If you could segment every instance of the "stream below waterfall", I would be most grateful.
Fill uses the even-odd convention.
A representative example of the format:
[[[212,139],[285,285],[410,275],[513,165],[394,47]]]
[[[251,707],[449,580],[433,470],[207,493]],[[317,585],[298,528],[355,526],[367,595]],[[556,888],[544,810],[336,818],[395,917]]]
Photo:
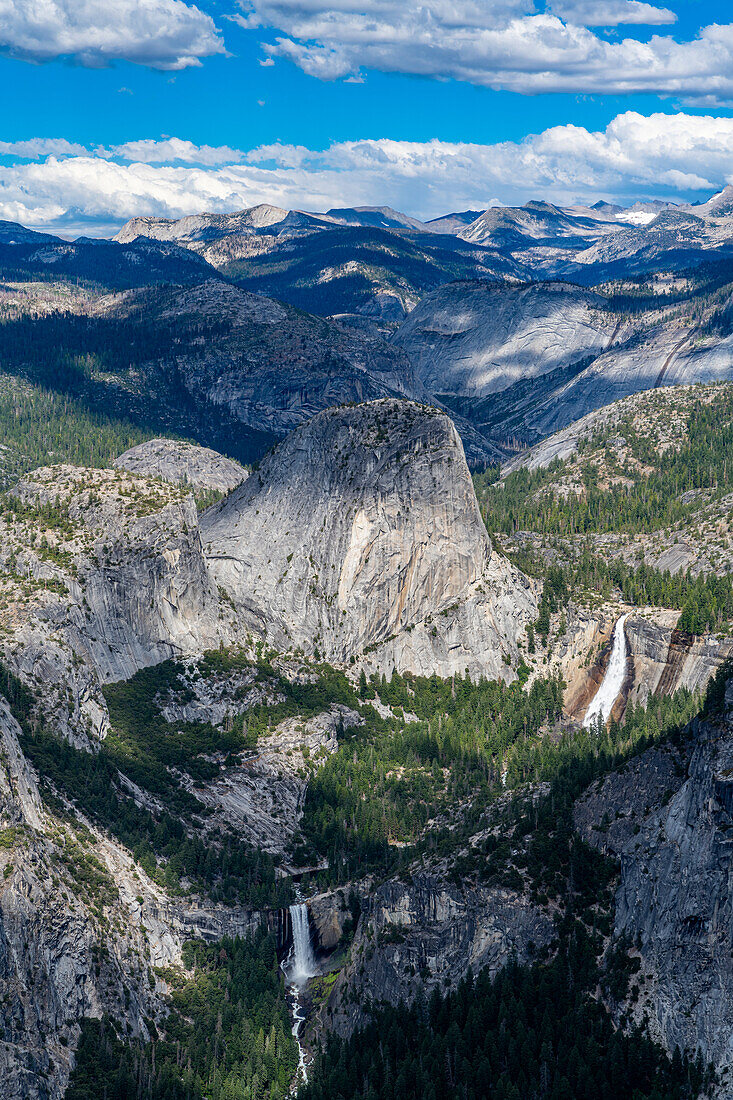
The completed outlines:
[[[293,942],[291,951],[282,965],[286,982],[286,993],[292,1019],[292,1033],[298,1048],[299,1060],[297,1073],[290,1093],[295,1094],[299,1085],[307,1081],[307,1066],[304,1048],[300,1040],[300,1032],[305,1019],[305,1014],[301,994],[307,980],[318,973],[317,965],[311,939],[307,905],[300,899],[289,908],[290,912]]]
[[[625,622],[628,615],[624,614],[618,619],[614,628],[611,653],[608,665],[602,681],[586,712],[583,722],[584,728],[590,728],[598,724],[599,719],[605,723],[610,716],[614,705],[623,687],[627,672],[628,661],[627,644],[625,629]]]

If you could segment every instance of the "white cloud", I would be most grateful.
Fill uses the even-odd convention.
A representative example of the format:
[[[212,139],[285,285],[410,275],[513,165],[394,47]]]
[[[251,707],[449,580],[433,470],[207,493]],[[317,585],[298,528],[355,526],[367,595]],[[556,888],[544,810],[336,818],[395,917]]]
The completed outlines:
[[[65,156],[74,155],[83,155],[87,152],[84,146],[70,142],[65,139],[49,139],[35,138],[24,141],[8,142],[0,141],[0,156],[7,156],[24,159],[37,159],[53,155]]]
[[[730,97],[733,93],[733,24],[702,27],[695,38],[680,42],[668,34],[610,40],[588,27],[673,23],[676,15],[668,8],[633,0],[548,0],[544,11],[536,9],[531,0],[365,0],[241,0],[245,26],[272,28],[272,37],[266,37],[262,47],[269,56],[289,59],[307,73],[323,80],[346,79],[366,69],[452,79],[529,94],[548,92],[580,92],[606,94],[645,92],[666,95]]]
[[[109,148],[97,150],[100,154],[128,161],[133,161],[151,164],[176,162],[209,166],[237,163],[244,159],[245,153],[227,146],[214,147],[206,145],[197,145],[191,142],[173,137],[161,140],[145,139],[123,143]]]
[[[197,7],[182,0],[31,0],[0,0],[0,52],[29,61],[46,61],[61,57],[71,57],[78,63],[93,67],[105,66],[116,60],[123,59],[163,70],[174,70],[200,64],[201,59],[224,51],[223,43],[211,17]]]
[[[609,27],[623,24],[648,25],[664,25],[676,23],[677,16],[671,10],[635,0],[556,0],[552,5],[552,11],[566,21],[579,25]]]
[[[389,205],[426,218],[462,208],[482,208],[494,201],[515,204],[542,197],[557,203],[594,202],[600,198],[630,203],[639,198],[691,199],[720,188],[733,178],[733,118],[684,114],[654,114],[647,117],[630,111],[617,116],[602,132],[571,125],[556,126],[520,141],[484,145],[433,141],[424,143],[377,139],[337,143],[322,151],[276,143],[247,152],[197,145],[172,138],[131,142],[113,149],[68,156],[52,155],[39,162],[0,165],[0,218],[41,226],[62,228],[89,218],[112,229],[134,215],[176,217],[203,211],[231,211],[264,202],[290,208],[320,210],[343,205]]]

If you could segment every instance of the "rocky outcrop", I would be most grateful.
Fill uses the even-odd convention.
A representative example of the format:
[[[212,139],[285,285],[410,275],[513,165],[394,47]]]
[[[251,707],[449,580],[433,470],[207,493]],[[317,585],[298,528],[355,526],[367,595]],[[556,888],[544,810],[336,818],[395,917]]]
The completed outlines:
[[[195,503],[189,491],[118,471],[63,466],[39,469],[21,480],[13,490],[14,508],[0,517],[1,540],[0,565],[4,574],[0,615],[6,630],[3,648],[6,661],[44,699],[44,720],[76,741],[105,736],[106,708],[98,687],[102,682],[127,678],[140,668],[175,655],[200,652],[219,642],[228,617],[221,618],[220,599],[203,558]]]
[[[349,1033],[365,1021],[368,1004],[409,1002],[437,987],[444,990],[455,986],[469,969],[499,971],[512,956],[525,961],[555,937],[552,915],[532,905],[526,897],[504,888],[479,888],[465,891],[429,874],[415,874],[409,884],[392,879],[361,899],[362,912],[348,958],[335,984],[328,1002],[328,1025],[341,1033]],[[319,936],[328,935],[330,922],[342,927],[347,917],[342,895],[333,896],[331,917],[323,899],[316,899],[310,911]]]
[[[114,466],[134,474],[156,477],[175,484],[182,484],[196,489],[213,490],[226,494],[247,478],[249,472],[238,463],[210,449],[189,443],[159,438],[154,438],[127,450],[114,461]]]
[[[626,621],[626,632],[634,667],[634,676],[631,698],[636,702],[646,703],[651,694],[672,694],[681,687],[694,692],[701,692],[718,669],[733,653],[733,639],[724,635],[691,636],[675,629],[680,612],[646,609],[642,613],[631,611]]]
[[[307,902],[312,936],[316,951],[323,953],[333,952],[341,943],[346,929],[352,917],[346,898],[346,890],[342,889],[331,893],[323,893],[309,898]]]
[[[143,665],[152,664],[178,652],[199,652],[216,637],[218,599],[203,558],[195,505],[191,494],[173,491],[112,471],[91,471],[73,467],[40,469],[19,483],[14,493],[24,503],[36,507],[52,504],[67,511],[73,538],[63,543],[64,552],[75,557],[76,570],[68,588],[82,605],[80,616],[67,607],[49,615],[65,626],[75,650],[85,651],[105,680],[126,678]]]
[[[565,713],[581,722],[588,707],[601,683],[607,667],[611,649],[611,640],[617,616],[614,612],[594,615],[579,609],[572,609],[576,612],[571,618],[566,637],[558,642],[555,648],[555,665],[561,672],[566,683],[564,702]]]
[[[692,1052],[698,1049],[723,1072],[733,1063],[733,963],[730,946],[733,935],[733,894],[731,886],[733,811],[733,694],[729,686],[725,713],[694,723],[688,742],[651,750],[595,785],[576,807],[576,825],[587,840],[621,859],[621,878],[616,900],[616,935],[626,934],[637,947],[641,963],[637,999],[628,1006],[637,1020],[647,1015],[651,1032],[671,1050],[677,1045]],[[717,1096],[733,1096],[733,1079],[724,1075]]]
[[[616,622],[622,614],[626,614],[625,629],[628,651],[627,677],[615,716],[620,718],[628,701],[645,705],[652,695],[671,695],[681,688],[701,694],[717,670],[733,653],[733,639],[725,635],[691,636],[675,629],[681,612],[654,608],[632,608],[622,605],[607,605],[592,613],[581,609],[573,609],[566,638],[555,643],[551,666],[558,668],[566,681],[565,708],[567,714],[581,721],[603,678],[610,654],[611,635]]]
[[[447,674],[477,663],[486,674],[503,674],[517,654],[517,642],[537,605],[530,583],[493,554],[478,507],[458,435],[449,418],[432,408],[388,399],[356,407],[328,410],[288,437],[264,463],[258,473],[200,517],[206,554],[213,576],[229,595],[242,622],[269,638],[277,649],[317,653],[337,663],[359,656],[417,671]]]
[[[269,735],[259,739],[256,754],[244,758],[213,783],[192,788],[198,800],[212,810],[209,821],[227,826],[252,844],[268,852],[283,854],[291,845],[301,817],[309,778],[338,747],[337,732],[361,723],[362,719],[347,707],[335,707],[306,721],[300,718],[286,719]]]

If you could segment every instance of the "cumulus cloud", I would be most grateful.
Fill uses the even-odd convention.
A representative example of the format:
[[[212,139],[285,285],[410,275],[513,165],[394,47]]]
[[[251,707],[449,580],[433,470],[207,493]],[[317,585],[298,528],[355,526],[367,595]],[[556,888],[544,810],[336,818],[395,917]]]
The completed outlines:
[[[641,198],[693,199],[721,188],[733,178],[733,118],[695,115],[627,112],[616,117],[604,131],[593,131],[574,125],[556,126],[520,141],[486,145],[432,141],[423,143],[376,139],[336,143],[322,151],[284,144],[265,145],[249,152],[196,145],[173,138],[132,142],[118,148],[68,156],[52,155],[43,160],[0,166],[0,217],[34,226],[63,228],[89,218],[111,230],[134,215],[177,217],[203,211],[227,212],[265,202],[289,208],[320,210],[343,205],[389,205],[425,218],[464,208],[484,208],[494,201],[515,205],[537,197],[565,205],[605,199],[629,203]]]
[[[176,162],[209,166],[237,163],[244,159],[245,153],[227,146],[219,146],[197,145],[189,141],[173,137],[161,140],[145,139],[128,142],[113,146],[106,150],[100,149],[98,153],[128,161],[134,161],[152,164]]]
[[[679,42],[669,34],[611,40],[588,28],[625,24],[668,24],[676,21],[672,10],[636,0],[550,0],[542,11],[528,0],[498,0],[494,2],[431,0],[241,0],[243,25],[274,28],[273,37],[262,44],[267,56],[287,58],[307,73],[323,80],[346,79],[366,69],[454,79],[523,93],[580,92],[607,94],[642,92],[669,95],[730,97],[733,93],[733,24],[702,27],[694,39]]]
[[[67,156],[72,155],[84,155],[87,151],[84,146],[70,142],[65,139],[50,139],[35,138],[23,141],[9,142],[0,141],[0,156],[6,156],[24,159],[37,159],[51,155]]]
[[[46,61],[61,57],[68,57],[83,65],[97,67],[122,59],[164,70],[175,70],[201,64],[201,59],[224,51],[224,45],[211,17],[197,7],[182,0],[33,0],[0,0],[0,52],[25,60]]]
[[[571,22],[579,25],[609,27],[623,24],[648,26],[673,24],[678,19],[673,11],[636,0],[557,0],[552,5],[552,10],[567,22]]]

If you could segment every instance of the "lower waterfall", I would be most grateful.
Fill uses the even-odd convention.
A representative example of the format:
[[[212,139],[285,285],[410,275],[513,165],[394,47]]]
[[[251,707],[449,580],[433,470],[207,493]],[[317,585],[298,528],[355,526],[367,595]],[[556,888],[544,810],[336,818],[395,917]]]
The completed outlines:
[[[628,662],[625,629],[626,613],[618,619],[614,628],[611,655],[604,677],[586,712],[583,722],[585,728],[593,727],[598,723],[599,717],[604,724],[609,718],[614,705],[622,689],[626,675]]]
[[[317,973],[317,968],[311,940],[308,910],[306,903],[297,903],[290,906],[293,946],[289,975],[292,982],[299,985]]]
[[[305,903],[299,902],[290,906],[290,912],[292,932],[292,949],[284,966],[287,983],[287,993],[293,1022],[292,1033],[298,1047],[299,1061],[297,1073],[291,1092],[295,1093],[299,1084],[307,1082],[307,1069],[304,1049],[299,1038],[301,1028],[305,1018],[301,998],[301,989],[308,979],[316,975],[318,971],[311,939],[308,909]]]

